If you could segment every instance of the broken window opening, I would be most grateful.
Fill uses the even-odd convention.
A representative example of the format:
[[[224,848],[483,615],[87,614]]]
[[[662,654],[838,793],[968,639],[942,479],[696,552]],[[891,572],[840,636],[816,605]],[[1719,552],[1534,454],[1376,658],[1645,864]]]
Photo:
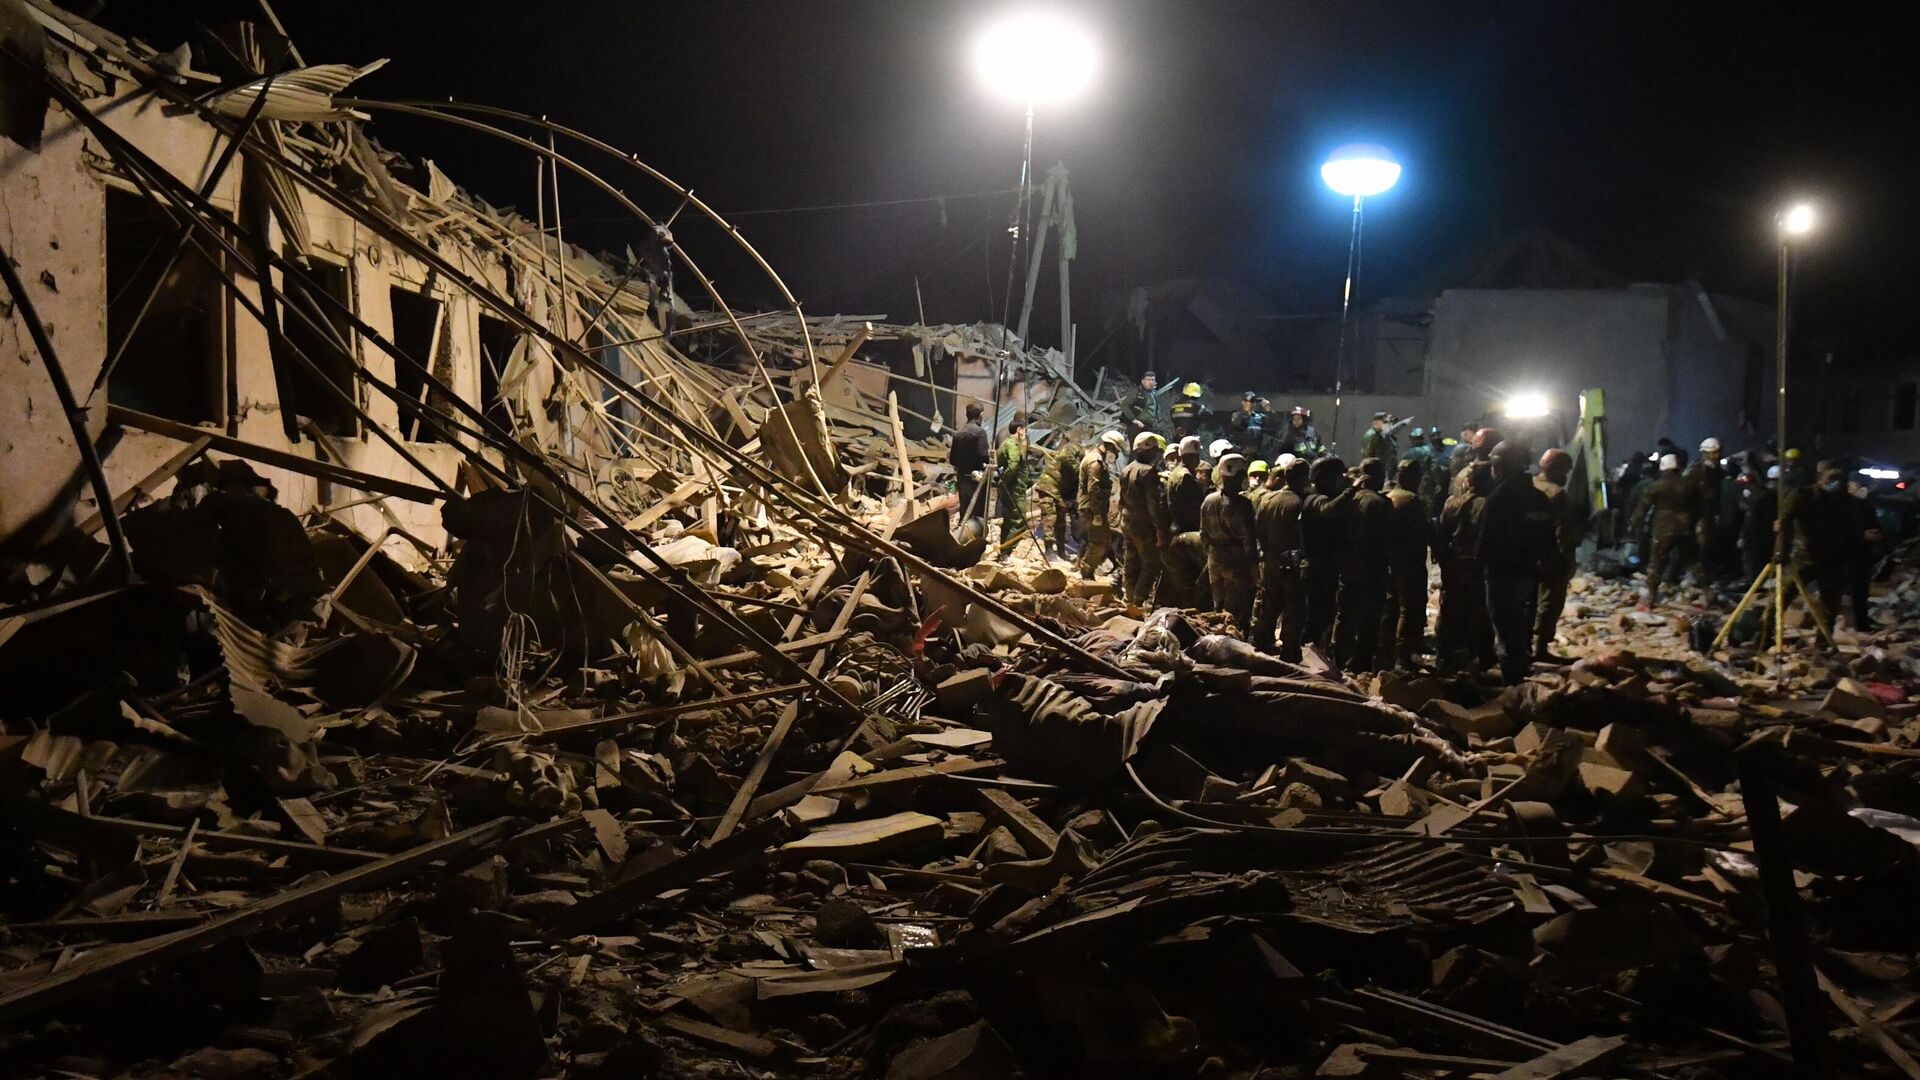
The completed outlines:
[[[610,335],[602,326],[596,325],[590,330],[587,338],[586,351],[597,364],[617,377],[627,379],[628,373],[623,363],[623,351],[616,343],[623,339]],[[609,415],[630,423],[635,420],[633,406],[624,400],[612,385],[603,383],[600,396],[606,411]]]
[[[432,408],[437,403],[423,369],[443,378],[441,359],[448,347],[444,325],[444,305],[439,299],[395,285],[389,289],[393,322],[392,341],[397,350],[411,360],[412,364],[396,361],[394,384],[402,396]],[[418,442],[446,442],[440,428],[404,406],[397,406],[399,430],[403,439]]]
[[[502,391],[501,384],[520,334],[506,321],[483,314],[478,316],[478,334],[481,406],[487,419],[509,433],[514,431],[512,416]]]
[[[186,246],[170,270],[166,265],[177,235],[177,225],[157,204],[140,196],[109,188],[106,193],[107,309],[107,355],[120,357],[108,380],[108,399],[112,404],[186,423],[219,423],[224,415],[227,300],[222,272],[195,245]]]
[[[283,302],[280,309],[281,334],[271,343],[284,427],[289,440],[296,440],[300,433],[299,418],[306,418],[319,432],[348,438],[360,433],[359,418],[353,406],[363,402],[354,373],[357,366],[352,328],[347,313],[352,307],[351,271],[347,266],[287,253],[288,260],[305,263],[302,272],[282,272]],[[298,359],[303,356],[320,374]]]

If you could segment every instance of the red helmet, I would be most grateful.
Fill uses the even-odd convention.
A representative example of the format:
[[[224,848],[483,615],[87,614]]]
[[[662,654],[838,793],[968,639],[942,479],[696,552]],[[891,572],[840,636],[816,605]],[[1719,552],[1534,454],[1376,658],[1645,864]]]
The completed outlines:
[[[1488,427],[1484,427],[1476,431],[1471,440],[1471,448],[1478,456],[1485,457],[1491,452],[1492,448],[1500,443],[1504,439],[1498,430]]]
[[[1571,467],[1571,456],[1565,451],[1559,448],[1550,448],[1544,452],[1539,460],[1539,468],[1543,474],[1551,472],[1556,466],[1563,465]]]

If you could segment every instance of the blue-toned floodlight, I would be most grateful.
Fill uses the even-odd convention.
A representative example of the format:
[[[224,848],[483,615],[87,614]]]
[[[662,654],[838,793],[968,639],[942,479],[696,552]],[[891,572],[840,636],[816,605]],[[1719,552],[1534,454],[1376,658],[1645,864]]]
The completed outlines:
[[[1393,187],[1401,175],[1402,167],[1384,147],[1368,144],[1354,144],[1337,149],[1322,166],[1321,173],[1324,182],[1337,193],[1356,199],[1380,194]]]

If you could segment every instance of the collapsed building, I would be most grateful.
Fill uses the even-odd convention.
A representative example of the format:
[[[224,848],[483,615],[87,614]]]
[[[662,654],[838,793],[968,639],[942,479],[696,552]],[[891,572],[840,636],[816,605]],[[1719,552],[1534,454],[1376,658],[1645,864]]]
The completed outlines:
[[[380,102],[348,96],[365,67],[307,63],[271,24],[218,28],[195,47],[163,52],[34,0],[0,5],[2,276],[0,491],[6,605],[0,617],[0,1054],[19,1074],[268,1077],[315,1074],[992,1076],[1031,1075],[1737,1075],[1788,1059],[1915,1076],[1908,905],[1918,890],[1920,663],[1895,632],[1833,660],[1798,654],[1779,686],[1756,677],[1750,653],[1688,654],[1682,612],[1630,616],[1603,584],[1579,587],[1585,661],[1512,690],[1425,675],[1344,676],[1316,656],[1292,665],[1248,649],[1217,614],[1138,610],[1026,553],[1000,567],[946,528],[941,432],[970,399],[1010,405],[1068,432],[1111,424],[1110,397],[1074,386],[1065,361],[990,325],[930,327],[730,309],[675,238],[676,214],[703,215],[753,259],[743,237],[685,190],[614,147],[556,123],[475,106]],[[567,245],[558,215],[507,212],[373,142],[366,119],[388,109],[480,130],[613,198],[621,189],[582,161],[645,175],[666,213],[620,194],[653,246],[618,260]],[[1889,623],[1920,616],[1920,572],[1881,596]]]

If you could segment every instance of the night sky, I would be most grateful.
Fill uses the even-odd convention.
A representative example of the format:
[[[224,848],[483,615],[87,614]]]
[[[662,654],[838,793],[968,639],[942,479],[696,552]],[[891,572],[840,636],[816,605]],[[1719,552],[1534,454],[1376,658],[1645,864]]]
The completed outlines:
[[[1346,141],[1384,142],[1406,163],[1401,185],[1369,203],[1363,303],[1524,228],[1544,226],[1636,281],[1698,277],[1712,289],[1770,301],[1773,287],[1772,212],[1792,195],[1813,194],[1825,209],[1823,232],[1804,254],[1796,301],[1804,334],[1854,360],[1884,362],[1920,355],[1913,256],[1920,218],[1911,190],[1920,126],[1910,52],[1920,5],[1837,3],[1796,10],[1793,26],[1753,5],[1657,2],[1348,3],[1105,2],[1056,5],[1081,16],[1103,43],[1104,71],[1085,100],[1038,116],[1037,165],[1063,160],[1072,171],[1081,246],[1073,283],[1083,357],[1103,338],[1131,286],[1197,274],[1230,280],[1256,292],[1277,317],[1337,312],[1346,241],[1346,205],[1317,179],[1324,152]],[[727,213],[952,196],[947,201],[742,215],[736,220],[812,312],[913,316],[917,273],[931,322],[996,318],[1005,287],[1007,222],[1020,161],[1020,114],[979,89],[966,60],[970,38],[1000,3],[554,0],[543,4],[278,0],[277,9],[309,61],[393,61],[357,88],[364,97],[458,98],[545,113],[632,150]],[[532,209],[534,165],[524,153],[439,126],[378,116],[372,133],[389,148],[427,157],[490,201]],[[165,48],[191,35],[189,11],[208,21],[251,7],[242,0],[144,4],[115,0],[93,17]],[[639,235],[607,202],[571,180],[561,191],[569,238],[616,250]],[[714,236],[691,223],[675,229],[738,304],[766,305],[774,293]],[[1049,274],[1037,305],[1035,339],[1058,340]],[[671,200],[634,178],[617,181],[651,211],[671,212]]]

